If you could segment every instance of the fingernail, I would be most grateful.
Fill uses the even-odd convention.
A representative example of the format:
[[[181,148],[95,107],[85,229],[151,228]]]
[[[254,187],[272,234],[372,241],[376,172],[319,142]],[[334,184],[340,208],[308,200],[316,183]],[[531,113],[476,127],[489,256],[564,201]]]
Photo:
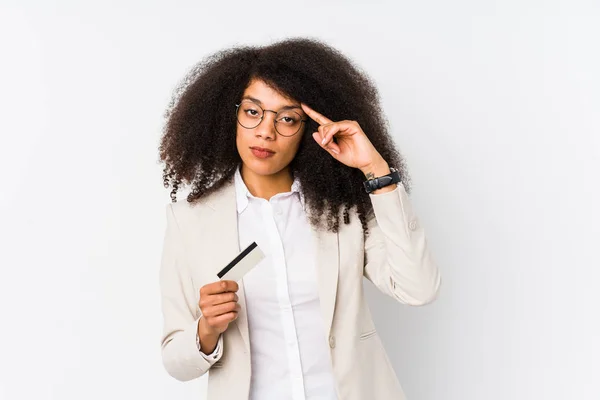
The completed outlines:
[[[326,142],[326,138],[323,138],[322,142],[321,143],[323,146]]]
[[[335,149],[331,148],[330,150],[337,155],[338,153],[339,155],[339,151]]]

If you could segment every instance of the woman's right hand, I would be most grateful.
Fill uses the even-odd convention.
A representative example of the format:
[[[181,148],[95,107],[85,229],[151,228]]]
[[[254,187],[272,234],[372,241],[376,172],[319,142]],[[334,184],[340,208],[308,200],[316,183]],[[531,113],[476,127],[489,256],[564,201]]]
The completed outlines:
[[[211,283],[204,286],[200,289],[200,299],[198,303],[202,313],[198,326],[198,333],[204,354],[210,354],[216,346],[219,335],[225,331],[230,323],[237,318],[240,307],[238,303],[238,297],[236,293],[239,288],[238,284],[234,281],[225,280]]]

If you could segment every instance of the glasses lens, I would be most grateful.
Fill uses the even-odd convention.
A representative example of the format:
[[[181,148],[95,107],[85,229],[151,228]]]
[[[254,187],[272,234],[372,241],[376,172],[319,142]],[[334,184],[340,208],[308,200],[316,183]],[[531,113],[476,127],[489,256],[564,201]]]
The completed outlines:
[[[302,123],[302,119],[300,115],[296,112],[291,110],[286,110],[278,113],[276,117],[276,128],[279,133],[283,136],[291,136],[297,133],[300,129]]]
[[[251,101],[242,101],[238,108],[238,112],[237,117],[239,122],[243,127],[248,128],[254,128],[259,125],[262,118],[262,109],[258,105]]]

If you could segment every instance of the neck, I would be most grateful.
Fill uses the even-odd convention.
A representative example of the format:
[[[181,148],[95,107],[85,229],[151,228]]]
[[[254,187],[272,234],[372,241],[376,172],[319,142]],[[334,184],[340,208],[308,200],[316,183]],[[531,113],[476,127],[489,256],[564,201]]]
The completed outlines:
[[[290,191],[293,180],[288,166],[277,173],[270,175],[259,175],[253,172],[243,164],[240,171],[242,178],[246,186],[252,195],[256,197],[268,200],[273,196],[279,193]]]

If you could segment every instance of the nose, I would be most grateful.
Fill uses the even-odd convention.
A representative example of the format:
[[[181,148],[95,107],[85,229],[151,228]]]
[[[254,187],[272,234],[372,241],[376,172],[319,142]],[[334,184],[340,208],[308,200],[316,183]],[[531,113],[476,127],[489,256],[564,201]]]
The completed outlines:
[[[263,119],[257,127],[256,130],[256,136],[261,137],[265,139],[269,139],[274,140],[277,135],[275,128],[275,123],[276,113],[266,110],[263,115]]]

